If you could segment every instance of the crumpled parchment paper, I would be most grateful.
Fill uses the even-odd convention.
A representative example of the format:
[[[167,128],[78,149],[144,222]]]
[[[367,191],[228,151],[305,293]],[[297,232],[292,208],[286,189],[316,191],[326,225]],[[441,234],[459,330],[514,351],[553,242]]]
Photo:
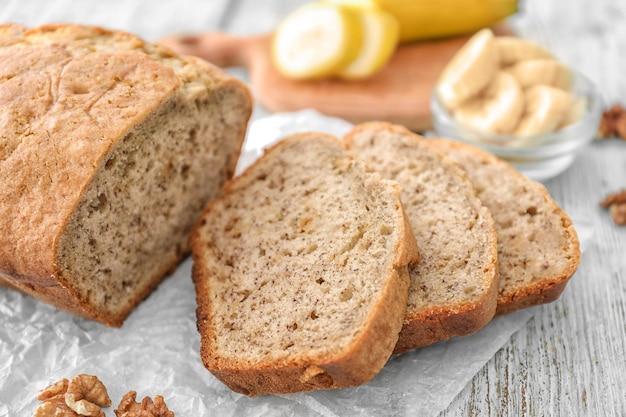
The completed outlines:
[[[393,357],[373,381],[356,388],[284,395],[270,395],[251,398],[232,392],[204,369],[199,356],[200,341],[195,322],[195,295],[191,277],[191,260],[187,259],[160,287],[131,314],[121,329],[107,328],[100,324],[75,317],[17,292],[0,287],[0,416],[31,416],[38,404],[36,397],[38,390],[63,377],[70,378],[80,373],[95,374],[105,383],[114,405],[104,411],[108,417],[114,416],[113,410],[127,391],[136,390],[138,401],[145,396],[163,395],[168,407],[180,417],[205,416],[381,416],[436,416],[446,407],[484,365],[532,315],[532,309],[496,318],[482,330],[468,337],[457,338]],[[261,148],[290,133],[306,130],[324,131],[340,136],[351,127],[347,122],[326,117],[312,111],[275,115],[252,122],[240,164],[240,170],[261,154]],[[586,224],[577,224],[583,248],[593,235]]]

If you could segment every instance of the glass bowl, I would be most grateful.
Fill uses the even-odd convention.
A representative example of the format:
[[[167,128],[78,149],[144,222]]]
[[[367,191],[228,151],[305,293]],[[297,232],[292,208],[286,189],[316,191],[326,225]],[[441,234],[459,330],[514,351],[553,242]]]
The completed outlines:
[[[520,136],[480,132],[459,124],[439,101],[437,95],[433,92],[430,103],[434,128],[437,136],[458,140],[477,146],[505,160],[529,178],[539,181],[544,181],[558,175],[567,169],[574,161],[576,157],[596,136],[603,109],[602,101],[593,83],[580,73],[574,72],[572,91],[575,97],[586,99],[586,109],[582,119],[555,132],[531,136]]]

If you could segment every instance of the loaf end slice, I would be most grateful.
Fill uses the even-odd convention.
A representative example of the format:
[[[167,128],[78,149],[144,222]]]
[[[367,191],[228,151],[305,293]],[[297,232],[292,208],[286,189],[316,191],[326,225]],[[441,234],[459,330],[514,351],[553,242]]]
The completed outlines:
[[[113,326],[120,326],[128,315],[189,252],[189,234],[206,203],[219,195],[225,182],[233,176],[252,107],[250,93],[244,85],[212,65],[194,58],[181,57],[128,33],[78,25],[47,25],[30,29],[14,25],[0,26],[0,117],[3,121],[0,131],[0,281],[65,310]]]
[[[418,249],[403,212],[398,185],[366,170],[363,164],[348,155],[342,143],[334,137],[319,133],[303,133],[286,138],[271,148],[245,172],[228,183],[223,196],[208,205],[192,235],[193,278],[196,287],[198,328],[201,335],[201,355],[206,368],[233,390],[251,396],[270,393],[284,393],[354,386],[368,381],[378,373],[390,356],[396,343],[406,307],[408,288],[407,264],[419,260]]]
[[[543,185],[524,176],[504,161],[474,146],[446,139],[435,138],[428,142],[457,162],[467,173],[483,202],[490,210],[494,218],[498,235],[498,251],[500,274],[498,304],[496,314],[500,315],[524,308],[556,300],[564,289],[569,279],[578,268],[581,256],[577,234],[569,217],[556,203]]]
[[[369,122],[357,126],[343,138],[351,153],[360,158],[384,177],[398,182],[402,189],[401,197],[411,226],[420,247],[421,262],[409,269],[411,284],[406,315],[395,353],[399,353],[452,337],[467,335],[484,327],[495,314],[498,280],[496,232],[492,217],[478,198],[473,187],[462,170],[429,146],[426,140],[400,126],[381,122]]]

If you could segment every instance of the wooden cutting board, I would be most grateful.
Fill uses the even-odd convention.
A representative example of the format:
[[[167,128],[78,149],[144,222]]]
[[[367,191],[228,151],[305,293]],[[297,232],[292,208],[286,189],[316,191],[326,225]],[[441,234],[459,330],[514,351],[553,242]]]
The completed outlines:
[[[344,81],[333,79],[310,81],[296,81],[285,78],[273,68],[269,51],[271,34],[241,37],[218,32],[209,32],[196,35],[168,37],[158,42],[180,53],[199,56],[223,68],[241,66],[249,70],[251,87],[256,100],[270,112],[295,111],[311,107],[324,114],[342,118],[354,123],[372,120],[382,120],[401,124],[415,131],[423,131],[432,127],[429,103],[431,93],[438,77],[444,66],[470,36],[464,36],[442,40],[414,43],[401,46],[383,69],[371,78],[358,81]],[[506,28],[498,28],[497,33],[507,33]]]

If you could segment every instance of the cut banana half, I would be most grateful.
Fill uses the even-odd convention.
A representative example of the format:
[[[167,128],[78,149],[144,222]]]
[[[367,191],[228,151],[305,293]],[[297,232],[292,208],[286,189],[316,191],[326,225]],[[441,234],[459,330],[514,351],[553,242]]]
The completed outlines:
[[[375,8],[364,8],[359,10],[359,15],[362,27],[363,37],[362,45],[359,53],[356,58],[336,74],[342,78],[351,80],[367,78],[380,70],[389,60],[395,51],[398,43],[399,35],[399,26],[397,21],[391,14]]]
[[[437,94],[443,105],[451,111],[455,109],[462,103],[478,93],[488,85],[498,71],[498,54],[495,45],[495,38],[493,32],[488,29],[483,29],[471,37],[455,55],[445,67],[437,84]]]
[[[520,61],[532,59],[556,59],[554,55],[544,48],[534,43],[512,36],[502,36],[495,39],[495,44],[500,60],[500,65],[505,66],[512,65]]]
[[[362,25],[357,11],[353,8],[321,3],[313,3],[302,7],[288,15],[277,27],[272,40],[272,54],[273,62],[277,70],[287,77],[295,79],[310,79],[321,78],[333,75],[355,59],[361,50],[363,35]]]
[[[495,133],[511,133],[517,127],[524,108],[524,94],[516,80],[512,75],[504,71],[499,71],[492,82],[480,96],[465,103],[458,107],[454,114],[458,122],[468,127],[481,131]]]
[[[572,107],[574,99],[570,93],[560,89],[543,85],[537,85],[530,88],[524,92],[525,100],[525,107],[524,112],[515,133],[522,136],[527,136],[551,132],[556,130],[561,124]]]
[[[570,68],[555,60],[554,59],[532,59],[519,61],[506,69],[517,79],[522,88],[527,88],[536,85],[546,85],[562,89],[568,91],[571,89],[573,81],[573,74]]]

